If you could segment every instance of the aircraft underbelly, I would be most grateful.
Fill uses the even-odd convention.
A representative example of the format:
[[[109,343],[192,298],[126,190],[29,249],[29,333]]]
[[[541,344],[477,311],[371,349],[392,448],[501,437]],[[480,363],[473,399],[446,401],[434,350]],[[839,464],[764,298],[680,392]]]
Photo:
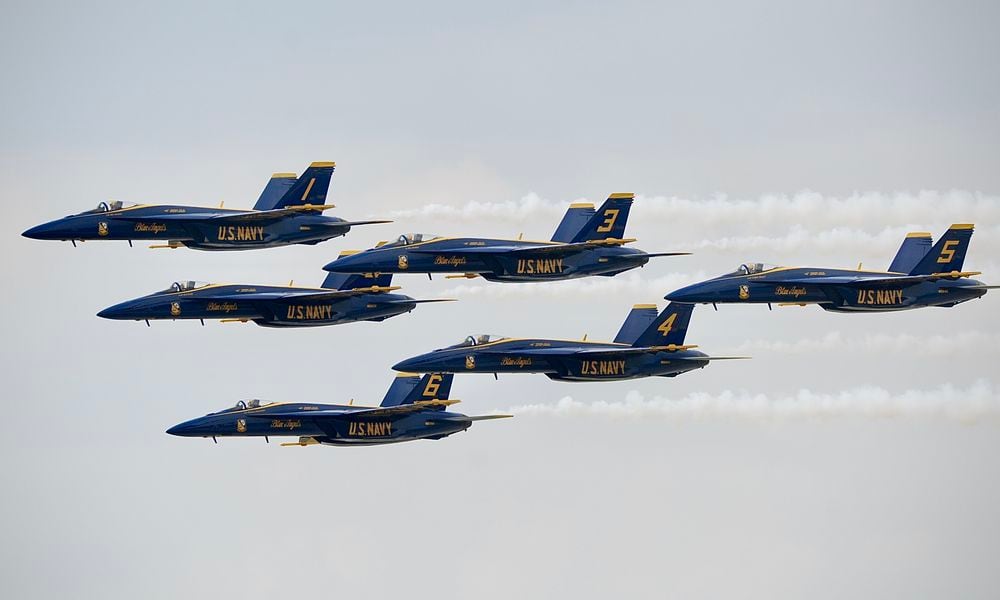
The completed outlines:
[[[832,303],[838,310],[846,312],[883,312],[903,310],[917,307],[917,296],[908,293],[911,289],[900,287],[886,287],[830,286],[829,289],[824,290]]]
[[[219,222],[189,224],[187,228],[193,241],[184,242],[186,246],[193,249],[208,250],[230,250],[277,247],[302,243],[315,243],[344,235],[349,228],[332,225],[301,225],[279,221],[223,221]]]

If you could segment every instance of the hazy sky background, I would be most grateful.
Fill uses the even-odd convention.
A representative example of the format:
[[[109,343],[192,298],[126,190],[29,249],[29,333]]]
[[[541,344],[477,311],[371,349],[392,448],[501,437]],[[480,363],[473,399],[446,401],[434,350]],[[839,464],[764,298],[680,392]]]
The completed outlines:
[[[1000,300],[995,293],[959,307],[879,315],[837,315],[815,308],[699,307],[687,340],[716,355],[750,354],[754,360],[718,363],[678,378],[599,384],[555,383],[542,376],[458,377],[453,392],[465,414],[512,409],[516,419],[484,423],[446,440],[367,448],[282,448],[262,441],[177,439],[162,432],[175,423],[249,399],[376,403],[391,380],[390,364],[474,333],[611,339],[633,303],[660,301],[668,291],[752,260],[794,265],[886,267],[907,230],[943,231],[952,221],[977,223],[966,267],[1000,281],[1000,89],[997,3],[462,3],[4,3],[0,34],[0,191],[5,210],[0,246],[7,318],[0,322],[5,405],[0,438],[3,472],[0,595],[7,597],[159,598],[231,596],[466,597],[992,598],[1000,585],[1000,379]],[[617,278],[538,285],[505,285],[406,276],[395,280],[413,297],[459,297],[385,322],[287,331],[232,324],[108,322],[93,316],[100,308],[186,280],[315,284],[340,249],[363,248],[406,231],[547,239],[569,202],[637,192],[628,230],[647,251],[693,250]],[[250,207],[273,171],[300,171],[312,160],[338,161],[330,192],[338,217],[395,219],[317,246],[236,253],[148,250],[145,244],[36,242],[18,236],[33,224],[87,209],[106,199]]]

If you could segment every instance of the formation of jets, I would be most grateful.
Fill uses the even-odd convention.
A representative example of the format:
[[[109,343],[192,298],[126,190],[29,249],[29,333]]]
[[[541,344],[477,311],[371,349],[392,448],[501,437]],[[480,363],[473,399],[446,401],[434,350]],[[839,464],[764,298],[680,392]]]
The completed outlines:
[[[659,313],[655,304],[635,304],[612,342],[470,335],[462,342],[402,360],[391,367],[399,372],[379,406],[241,401],[234,407],[177,424],[167,434],[202,438],[295,436],[299,439],[281,446],[384,444],[421,439],[440,439],[469,428],[474,421],[510,417],[499,413],[472,417],[449,411],[451,386],[456,373],[539,373],[559,382],[617,381],[648,377],[672,377],[707,366],[712,361],[748,357],[707,355],[685,341],[695,304],[817,305],[832,312],[885,312],[927,307],[951,307],[980,297],[996,287],[971,278],[981,273],[963,270],[974,225],[954,224],[934,244],[928,232],[909,233],[886,271],[813,267],[777,267],[754,262],[743,264],[735,271],[666,294],[669,304]],[[501,282],[547,282],[593,276],[610,277],[645,265],[650,258],[686,255],[685,251],[648,253],[624,246],[635,241],[624,234],[634,195],[615,192],[599,208],[589,203],[572,203],[549,242],[407,234],[364,251],[345,251],[322,268],[329,273],[319,288],[288,285],[203,283],[181,279],[166,289],[107,307],[97,314],[106,319],[144,321],[185,319],[253,323],[267,327],[311,327],[356,322],[379,322],[414,310],[417,304],[445,302],[450,299],[417,299],[398,293],[391,280],[395,274],[415,273]],[[213,250],[246,250],[298,244],[312,245],[347,234],[354,225],[390,223],[384,220],[350,221],[322,214],[335,206],[326,203],[334,162],[313,162],[300,177],[292,173],[274,173],[251,210],[101,202],[97,208],[30,228],[22,234],[31,239],[71,241],[109,240],[161,242],[150,247]]]
[[[72,241],[113,240],[125,241],[144,240],[166,242],[153,247],[175,248],[182,247],[205,250],[244,250],[299,244],[311,245],[344,235],[355,225],[389,223],[382,220],[350,221],[321,214],[336,206],[326,204],[327,193],[335,166],[334,162],[313,162],[299,178],[293,173],[274,173],[251,210],[212,208],[178,205],[126,204],[120,201],[102,202],[94,209],[39,225],[24,232],[23,236],[34,239]]]
[[[591,203],[572,204],[549,242],[465,237],[440,237],[424,234],[402,234],[393,242],[383,242],[371,249],[347,254],[324,266],[324,270],[339,273],[440,273],[469,278],[481,277],[490,281],[509,282],[537,282],[563,280],[597,275],[609,277],[645,265],[650,258],[690,254],[685,252],[648,253],[623,246],[636,240],[623,236],[634,193],[612,194],[596,211]]]

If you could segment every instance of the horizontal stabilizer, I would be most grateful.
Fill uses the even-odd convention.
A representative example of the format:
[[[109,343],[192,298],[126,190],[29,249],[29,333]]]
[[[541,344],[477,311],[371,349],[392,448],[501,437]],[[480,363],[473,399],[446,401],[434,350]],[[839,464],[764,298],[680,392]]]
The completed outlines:
[[[682,356],[684,357],[679,357],[668,359],[669,361],[684,360],[696,361],[705,360],[747,360],[753,358],[748,356],[742,356],[720,357],[712,356]]]
[[[393,223],[393,220],[367,220],[363,221],[346,221],[336,224],[342,226],[353,226],[375,224],[384,224]]]
[[[512,418],[514,415],[504,414],[500,414],[476,416],[468,416],[456,414],[442,413],[444,414],[431,416],[426,419],[429,422],[436,422],[440,423],[449,422],[470,422],[508,418]]]
[[[644,253],[644,256],[648,258],[662,257],[681,256],[692,255],[692,252],[661,252],[657,253]]]
[[[495,420],[495,419],[512,418],[514,415],[506,414],[495,414],[493,415],[486,415],[467,417],[466,420],[472,421]]]
[[[406,299],[390,300],[380,301],[377,303],[386,305],[403,304],[414,304],[429,303],[446,302],[457,301],[457,299],[449,298],[443,299],[423,299],[419,300],[413,299]]]

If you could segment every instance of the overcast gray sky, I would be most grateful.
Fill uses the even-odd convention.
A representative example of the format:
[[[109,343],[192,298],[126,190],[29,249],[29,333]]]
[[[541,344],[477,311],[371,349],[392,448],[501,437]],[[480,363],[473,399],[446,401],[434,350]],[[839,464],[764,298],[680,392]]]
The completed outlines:
[[[377,448],[284,448],[251,440],[206,441],[168,437],[166,427],[245,399],[378,402],[391,380],[391,363],[479,332],[524,336],[612,338],[632,303],[659,301],[670,290],[754,259],[778,264],[885,268],[907,230],[943,231],[952,221],[977,223],[966,266],[991,284],[1000,280],[1000,90],[997,4],[888,2],[654,3],[95,3],[4,2],[0,34],[0,192],[5,210],[0,245],[7,317],[0,325],[6,416],[0,422],[0,461],[7,479],[1,501],[0,594],[6,597],[154,598],[300,595],[464,597],[991,598],[999,587],[1000,320],[996,295],[958,307],[879,315],[835,315],[812,308],[697,308],[687,339],[711,354],[750,354],[754,360],[719,364],[677,378],[601,384],[558,384],[541,376],[459,377],[453,389],[463,413],[512,410],[513,420],[482,423],[450,439]],[[693,250],[610,280],[520,286],[399,276],[396,282],[414,297],[459,297],[385,322],[293,331],[224,324],[106,322],[93,316],[102,307],[185,280],[317,284],[333,256],[411,230],[444,234],[549,237],[568,202],[636,191],[628,232],[648,251]],[[19,238],[27,227],[113,199],[250,207],[272,171],[299,171],[314,160],[338,161],[330,193],[340,217],[395,219],[318,246],[238,253],[151,250],[122,243],[58,244]]]

